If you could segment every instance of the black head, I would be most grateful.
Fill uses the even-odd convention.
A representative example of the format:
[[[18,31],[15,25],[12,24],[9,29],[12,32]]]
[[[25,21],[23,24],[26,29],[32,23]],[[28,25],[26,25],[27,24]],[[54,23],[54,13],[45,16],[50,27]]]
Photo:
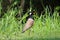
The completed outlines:
[[[34,11],[30,11],[28,14],[28,17],[25,19],[32,18],[33,20]]]
[[[29,15],[33,15],[34,11],[31,11],[27,14]]]
[[[29,12],[29,14],[28,18],[32,18],[33,20],[33,12]]]

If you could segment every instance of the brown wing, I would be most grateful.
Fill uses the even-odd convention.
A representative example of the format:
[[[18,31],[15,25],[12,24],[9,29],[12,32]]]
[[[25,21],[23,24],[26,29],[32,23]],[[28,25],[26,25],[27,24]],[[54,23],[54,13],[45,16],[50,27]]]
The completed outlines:
[[[26,23],[23,29],[23,33],[24,32],[28,29],[33,25],[34,21],[32,18],[29,18]]]

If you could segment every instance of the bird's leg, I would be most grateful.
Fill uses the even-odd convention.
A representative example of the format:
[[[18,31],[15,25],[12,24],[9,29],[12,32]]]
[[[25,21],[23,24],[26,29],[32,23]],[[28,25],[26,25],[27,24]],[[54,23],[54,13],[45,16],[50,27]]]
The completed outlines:
[[[29,29],[29,37],[31,35],[31,31],[33,30]]]

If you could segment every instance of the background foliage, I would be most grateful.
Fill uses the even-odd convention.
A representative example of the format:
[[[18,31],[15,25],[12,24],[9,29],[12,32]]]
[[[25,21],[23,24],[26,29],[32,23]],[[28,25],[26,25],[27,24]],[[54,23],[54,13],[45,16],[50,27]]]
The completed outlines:
[[[7,3],[6,6],[6,11],[2,11],[5,10],[2,5],[1,2],[2,4],[3,0],[0,0],[0,40],[59,40],[60,38],[60,15],[59,17],[60,12],[59,14],[60,6],[58,6],[53,9],[54,10],[52,13],[49,6],[47,5],[48,6],[44,6],[44,10],[40,13],[39,11],[40,15],[39,17],[38,15],[38,11],[36,11],[37,7],[36,10],[31,3],[30,6],[26,7],[25,5],[26,10],[25,8],[25,13],[23,9],[25,7],[18,6],[21,4],[18,4],[22,1],[18,0],[13,0],[11,4],[9,2],[9,6]],[[33,28],[31,28],[24,33],[20,33],[22,32],[22,28],[23,28],[26,22],[26,17],[30,16],[28,14],[31,7],[34,11],[34,16],[33,14],[34,20],[34,25],[31,27]],[[24,0],[27,2],[28,2],[28,0]],[[52,14],[52,15],[49,14],[53,13]],[[30,4],[30,1],[29,2]],[[4,4],[4,3],[3,2],[3,4]],[[26,4],[27,6],[27,3]],[[28,7],[29,7],[29,8],[28,9]],[[23,15],[22,16],[22,14],[23,14]],[[44,14],[44,15],[43,16],[43,14]],[[22,22],[23,22],[23,23],[22,24]]]

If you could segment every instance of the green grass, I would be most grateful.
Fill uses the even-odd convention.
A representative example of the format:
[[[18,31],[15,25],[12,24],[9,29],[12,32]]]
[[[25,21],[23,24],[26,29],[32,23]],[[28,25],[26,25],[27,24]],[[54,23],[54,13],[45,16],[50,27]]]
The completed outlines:
[[[20,33],[22,32],[22,28],[24,27],[26,20],[27,15],[28,17],[28,12],[30,11],[26,12],[26,13],[23,17],[19,18],[17,18],[15,17],[17,12],[17,10],[12,10],[14,9],[7,11],[7,14],[6,12],[2,18],[0,18],[0,40],[59,40],[60,38],[60,19],[59,12],[55,10],[52,16],[50,16],[50,14],[48,13],[50,13],[46,7],[46,9],[44,13],[46,14],[42,15],[42,13],[40,17],[37,17],[39,16],[35,14],[34,17],[34,25],[31,27],[33,28],[31,28],[24,33]],[[23,25],[22,23],[23,20]],[[19,20],[21,21],[18,21]]]

